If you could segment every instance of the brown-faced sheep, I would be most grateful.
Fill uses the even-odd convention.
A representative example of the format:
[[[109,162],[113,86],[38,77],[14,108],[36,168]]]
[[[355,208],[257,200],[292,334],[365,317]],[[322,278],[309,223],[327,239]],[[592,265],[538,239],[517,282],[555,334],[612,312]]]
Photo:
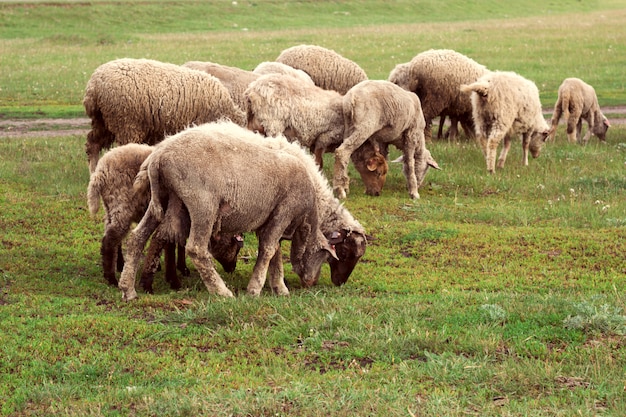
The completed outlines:
[[[427,143],[431,140],[432,135],[431,131],[433,118],[446,115],[461,122],[466,134],[473,135],[472,106],[468,96],[461,93],[459,87],[463,84],[470,84],[488,72],[487,68],[464,55],[450,49],[437,49],[423,52],[417,55],[409,62],[396,65],[389,75],[388,80],[407,90],[416,93],[420,99],[425,123],[425,133]],[[450,140],[454,140],[457,134],[456,123],[453,123],[448,135]]]
[[[145,213],[150,200],[150,189],[133,189],[135,177],[146,158],[152,153],[153,147],[143,144],[128,144],[114,148],[100,159],[94,172],[91,176],[87,190],[89,212],[94,215],[98,212],[101,198],[105,211],[105,230],[101,245],[101,253],[104,278],[112,285],[118,285],[115,272],[116,268],[121,272],[123,265],[122,242],[130,230],[132,223],[139,222]],[[188,232],[181,226],[183,236],[178,247],[178,259],[174,260],[175,240],[169,238],[158,246],[152,242],[146,258],[141,282],[149,281],[150,285],[146,290],[151,293],[151,283],[159,261],[161,250],[165,247],[166,280],[173,289],[178,289],[181,285],[176,273],[176,267],[184,274],[189,274],[185,264],[184,241]],[[241,244],[235,236],[231,241],[223,240],[212,239],[212,253],[228,273],[235,269],[237,257]],[[189,222],[187,212],[181,210],[178,216],[179,220],[183,225]],[[154,265],[151,270],[145,265]]]
[[[334,51],[320,46],[312,45],[298,45],[286,49],[281,52],[277,58],[276,61],[306,72],[317,86],[327,90],[333,90],[338,92],[343,95],[352,87],[358,83],[368,78],[364,70],[357,64]]]
[[[343,109],[345,120],[345,139],[335,152],[333,188],[339,198],[345,198],[349,187],[347,168],[349,158],[356,149],[368,140],[376,142],[394,145],[403,152],[403,172],[407,180],[407,187],[411,198],[419,198],[418,188],[421,184],[430,165],[439,168],[426,149],[424,135],[424,123],[419,98],[414,94],[388,81],[376,80],[365,80],[350,89],[343,99]]]
[[[284,138],[266,139],[231,122],[219,122],[206,124],[188,129],[167,139],[158,146],[144,163],[136,180],[145,182],[146,174],[150,184],[151,198],[148,210],[137,227],[131,233],[128,240],[127,259],[119,284],[124,300],[133,300],[137,295],[134,286],[136,270],[142,248],[162,220],[169,218],[163,210],[164,203],[169,205],[178,200],[188,209],[191,225],[186,250],[209,292],[224,296],[233,296],[215,269],[208,248],[211,235],[218,233],[226,235],[255,231],[259,240],[258,256],[247,290],[250,295],[259,295],[265,282],[268,269],[276,267],[276,262],[269,265],[280,245],[280,238],[286,235],[291,236],[291,261],[293,270],[298,274],[304,285],[310,285],[316,281],[322,264],[330,254],[336,256],[320,229],[313,176],[321,174],[305,165],[301,159],[287,153],[268,148],[265,143],[272,140],[282,140],[288,146]],[[283,275],[270,272],[271,289],[278,294],[288,294]]]
[[[363,227],[334,195],[325,177],[319,173],[316,165],[313,159],[304,153],[297,147],[286,145],[284,141],[274,140],[263,144],[269,148],[288,153],[298,158],[307,166],[309,171],[318,173],[312,176],[315,187],[320,228],[335,249],[337,258],[329,257],[331,279],[334,284],[339,286],[345,283],[359,260],[365,252],[367,242],[366,233]],[[282,266],[280,259],[280,252],[276,252],[276,263]],[[283,236],[283,239],[289,239],[291,236]]]
[[[225,87],[215,78],[203,72],[171,64],[145,59],[132,59],[126,58],[107,62],[96,69],[87,84],[83,104],[87,114],[91,119],[91,129],[88,134],[85,147],[89,162],[90,173],[95,170],[101,149],[111,147],[115,141],[119,144],[134,143],[144,143],[152,145],[161,141],[168,134],[173,134],[191,125],[227,118],[238,124],[245,125],[245,115],[234,103]]]
[[[205,72],[217,78],[228,90],[233,101],[245,112],[247,111],[247,100],[244,93],[249,84],[257,79],[260,75],[236,67],[228,66],[211,62],[193,61],[189,61],[182,66],[189,68]]]
[[[344,133],[343,96],[335,91],[323,89],[317,86],[304,84],[295,78],[276,74],[269,74],[261,77],[249,85],[246,95],[249,101],[248,112],[248,129],[270,136],[285,135],[288,140],[298,142],[314,154],[316,163],[322,168],[324,152],[332,152],[343,142]],[[366,144],[360,155],[368,162],[355,161],[355,166],[358,170],[368,190],[381,188],[388,169],[386,161],[370,144]]]
[[[577,143],[586,144],[592,134],[596,135],[600,141],[606,141],[606,133],[611,124],[601,111],[594,88],[590,85],[578,78],[568,78],[563,81],[558,90],[558,96],[551,121],[551,127],[550,138],[554,138],[560,118],[564,113],[567,123],[567,135],[569,143]],[[588,123],[588,129],[584,137],[581,138],[583,119]]]
[[[497,167],[503,168],[511,142],[511,135],[522,134],[523,158],[523,165],[528,166],[528,153],[529,149],[534,158],[538,157],[549,132],[549,127],[543,116],[541,104],[537,87],[533,82],[513,72],[505,72],[495,71],[486,74],[474,83],[461,86],[461,91],[472,96],[473,117],[477,139],[481,146],[486,160],[487,170],[491,173],[495,173],[497,147],[504,138],[504,145],[499,157]]]

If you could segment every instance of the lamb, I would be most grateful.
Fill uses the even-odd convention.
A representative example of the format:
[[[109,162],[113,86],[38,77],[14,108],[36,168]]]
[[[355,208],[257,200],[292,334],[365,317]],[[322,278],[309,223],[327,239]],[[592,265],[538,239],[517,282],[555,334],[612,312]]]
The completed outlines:
[[[102,264],[105,278],[111,285],[118,285],[114,269],[122,270],[123,262],[121,247],[123,241],[134,222],[139,222],[145,213],[150,199],[150,189],[133,190],[133,182],[142,164],[153,151],[153,146],[132,143],[114,148],[100,159],[94,172],[91,176],[87,191],[89,212],[94,215],[98,212],[101,198],[105,209],[105,230],[101,245]],[[176,267],[187,276],[189,272],[185,264],[184,246],[179,245],[178,260],[174,260],[175,245],[169,240],[157,248],[152,242],[146,261],[146,265],[155,265],[150,271],[145,265],[141,280],[151,283],[149,288],[143,287],[150,293],[152,279],[159,261],[161,249],[166,245],[166,279],[174,290],[182,286],[176,274]],[[213,254],[227,272],[232,272],[235,268],[238,253],[242,243],[237,236],[230,241],[225,239],[212,243]],[[189,222],[183,217],[186,212],[179,215],[182,223]]]
[[[314,85],[306,85],[292,77],[286,77],[279,74],[267,74],[250,84],[246,92],[249,101],[248,114],[248,129],[270,136],[285,135],[289,141],[296,141],[313,152],[318,167],[323,167],[323,152],[332,152],[343,142],[344,133],[343,96],[336,91],[326,90]],[[385,158],[368,143],[362,153],[365,163],[354,162],[368,190],[381,189],[388,167]]]
[[[243,111],[247,112],[247,100],[244,93],[249,84],[257,79],[261,75],[235,67],[223,65],[211,62],[193,61],[188,61],[183,66],[189,68],[205,72],[217,78],[228,90],[234,103]]]
[[[567,123],[567,132],[568,140],[571,144],[575,142],[586,144],[592,134],[596,135],[600,141],[606,141],[606,133],[611,124],[601,111],[594,88],[579,78],[568,78],[563,81],[558,90],[558,96],[551,121],[551,126],[550,137],[554,139],[560,118],[565,112]],[[582,123],[584,119],[588,125],[588,129],[581,141]]]
[[[133,59],[125,58],[107,62],[96,69],[87,84],[83,104],[87,114],[91,119],[91,129],[88,134],[85,147],[89,162],[90,173],[94,173],[101,149],[109,149],[113,144],[142,143],[152,145],[163,140],[166,134],[173,134],[191,125],[227,118],[241,125],[245,125],[245,114],[234,103],[225,87],[216,78],[205,73],[176,65],[145,59]]]
[[[286,49],[281,52],[277,58],[276,61],[304,71],[308,74],[316,85],[327,90],[333,90],[343,95],[352,87],[358,83],[368,78],[364,70],[357,64],[334,51],[320,46],[312,45],[298,45]]]
[[[333,187],[339,198],[345,198],[349,187],[347,172],[348,159],[354,150],[368,140],[393,144],[403,151],[403,172],[407,180],[407,187],[411,198],[419,198],[418,188],[421,184],[429,166],[439,168],[426,149],[424,135],[424,123],[419,97],[388,81],[378,80],[365,80],[350,89],[343,99],[343,109],[345,120],[345,139],[335,152]]]
[[[522,134],[523,158],[523,165],[528,166],[528,153],[529,149],[534,158],[538,157],[549,132],[549,127],[543,116],[541,104],[537,87],[533,82],[513,72],[497,71],[485,74],[474,83],[460,86],[461,91],[470,95],[473,109],[473,118],[476,130],[477,139],[480,144],[486,159],[487,171],[494,174],[497,147],[504,138],[504,145],[499,157],[497,167],[503,168],[510,146],[512,134]]]
[[[268,141],[283,141],[286,146],[299,147],[281,138],[261,140],[258,135],[231,122],[225,121],[189,128],[163,141],[145,161],[137,177],[135,188],[145,188],[146,177],[151,191],[151,199],[147,212],[128,238],[127,259],[118,285],[127,301],[137,297],[134,284],[139,256],[147,240],[162,221],[169,221],[169,207],[182,204],[187,208],[191,222],[186,250],[209,292],[228,297],[234,296],[214,268],[208,248],[210,236],[218,233],[226,235],[255,231],[259,241],[258,257],[246,291],[252,295],[260,295],[269,268],[271,289],[278,294],[285,295],[289,292],[275,262],[271,262],[280,244],[281,236],[291,235],[291,263],[304,285],[312,285],[317,279],[322,264],[329,255],[336,256],[320,229],[315,188],[312,176],[320,173],[307,167],[300,158],[266,147]],[[164,213],[164,204],[168,204],[168,211]],[[208,163],[211,167],[210,171],[206,169]]]
[[[305,72],[301,70],[297,69],[285,64],[279,62],[265,61],[258,64],[252,72],[259,75],[274,74],[278,74],[289,75],[296,78],[300,79],[304,83],[311,85],[315,85],[313,81],[309,75]]]
[[[426,141],[430,142],[432,138],[432,121],[438,116],[446,115],[452,119],[460,121],[466,134],[473,137],[472,106],[469,97],[460,92],[460,85],[473,83],[479,78],[489,72],[486,67],[466,56],[453,50],[445,49],[432,49],[418,54],[409,62],[396,65],[390,73],[388,80],[407,90],[415,93],[420,98],[425,124],[425,131]],[[452,123],[448,135],[450,140],[455,140],[457,132],[456,123]]]

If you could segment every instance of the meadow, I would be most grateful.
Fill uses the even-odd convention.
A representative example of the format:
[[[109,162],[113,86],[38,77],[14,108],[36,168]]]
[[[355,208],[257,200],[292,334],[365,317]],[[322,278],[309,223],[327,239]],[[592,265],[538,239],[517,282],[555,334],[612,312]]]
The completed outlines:
[[[255,236],[248,234],[236,272],[222,275],[237,297],[227,300],[208,294],[194,268],[182,291],[171,291],[158,273],[154,296],[140,293],[138,300],[125,304],[118,290],[104,283],[100,262],[101,217],[88,215],[85,192],[89,177],[82,135],[0,137],[0,416],[197,416],[598,416],[626,416],[626,173],[626,125],[615,123],[603,144],[592,138],[586,147],[567,143],[563,126],[527,168],[521,165],[521,146],[515,141],[503,170],[488,176],[481,151],[473,142],[434,141],[429,148],[443,170],[429,171],[417,201],[409,200],[400,167],[393,164],[381,197],[366,196],[357,173],[351,168],[351,189],[345,205],[373,237],[363,258],[344,287],[333,287],[325,266],[319,285],[305,290],[288,264],[285,269],[290,297],[273,297],[267,289],[258,299],[244,294],[256,255]],[[454,48],[493,69],[513,70],[538,83],[544,108],[552,107],[561,80],[574,75],[595,86],[602,107],[626,105],[626,7],[622,1],[524,1],[507,4],[489,0],[436,2],[435,1],[209,1],[0,2],[0,118],[84,117],[81,102],[85,84],[97,65],[120,56],[145,57],[176,63],[202,59],[250,69],[263,60],[273,60],[283,48],[303,42],[332,48],[363,66],[370,78],[385,79],[394,66],[429,48]],[[327,177],[333,160],[326,155]]]

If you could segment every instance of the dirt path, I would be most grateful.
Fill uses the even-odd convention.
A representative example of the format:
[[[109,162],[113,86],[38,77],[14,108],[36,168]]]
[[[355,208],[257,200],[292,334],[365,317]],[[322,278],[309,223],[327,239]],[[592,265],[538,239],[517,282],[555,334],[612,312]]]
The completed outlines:
[[[52,119],[0,119],[0,138],[31,137],[47,137],[77,135],[86,135],[90,128],[90,119],[86,118]],[[622,124],[626,124],[626,105],[622,106],[617,106],[603,107],[602,111],[613,125]],[[545,108],[543,114],[547,117],[551,116],[552,112],[552,108]],[[560,124],[564,124],[563,118]]]

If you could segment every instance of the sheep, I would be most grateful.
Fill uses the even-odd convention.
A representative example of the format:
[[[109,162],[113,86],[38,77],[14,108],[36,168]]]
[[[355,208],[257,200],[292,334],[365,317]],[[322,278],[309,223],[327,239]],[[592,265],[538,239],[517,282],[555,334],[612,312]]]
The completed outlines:
[[[205,72],[217,78],[228,90],[234,103],[238,105],[241,110],[247,112],[247,101],[244,95],[245,90],[251,82],[255,81],[260,75],[252,72],[235,67],[223,65],[211,62],[193,61],[189,61],[182,65],[185,67]]]
[[[276,61],[304,71],[308,74],[316,85],[327,90],[333,90],[343,95],[352,87],[358,83],[368,78],[364,70],[357,64],[334,51],[320,46],[312,45],[298,45],[286,49],[281,52],[277,58]]]
[[[550,139],[554,139],[560,118],[565,112],[567,123],[567,132],[568,140],[571,144],[576,142],[586,144],[592,134],[596,135],[600,141],[606,141],[606,133],[611,124],[601,111],[594,88],[579,78],[568,78],[563,81],[558,90],[558,96],[551,121]],[[588,129],[581,141],[582,123],[584,119],[588,125]]]
[[[95,170],[100,151],[111,147],[115,141],[119,144],[134,143],[144,143],[152,145],[163,140],[166,134],[174,134],[190,125],[216,120],[223,117],[241,125],[245,125],[245,115],[233,102],[226,88],[216,78],[205,73],[176,65],[152,60],[123,58],[111,61],[101,65],[94,72],[87,83],[83,103],[87,116],[91,118],[91,129],[87,136],[85,147],[89,162],[90,174]]]
[[[426,149],[424,135],[424,124],[419,97],[388,81],[380,80],[365,80],[350,89],[343,99],[343,109],[345,120],[345,139],[335,152],[333,187],[339,198],[345,198],[349,187],[349,179],[347,175],[347,167],[348,159],[354,150],[369,139],[377,142],[393,144],[403,151],[403,172],[407,180],[407,187],[411,198],[419,198],[418,188],[421,184],[429,166],[439,168]]]
[[[102,266],[105,280],[112,285],[118,286],[115,269],[122,270],[123,260],[121,248],[123,240],[129,231],[132,223],[139,222],[145,213],[150,199],[150,189],[135,190],[132,184],[142,164],[153,151],[153,146],[131,143],[114,148],[100,159],[87,187],[87,200],[89,211],[93,217],[98,213],[101,199],[105,209],[105,230],[101,245]],[[175,245],[169,240],[157,247],[151,243],[150,250],[145,262],[146,265],[155,265],[150,271],[145,265],[141,280],[151,283],[146,291],[151,292],[152,279],[159,261],[161,249],[166,245],[166,279],[174,290],[181,286],[176,273],[176,267],[187,276],[189,272],[185,264],[184,246],[179,244],[178,261],[174,260]],[[235,270],[237,255],[242,244],[236,235],[231,241],[224,240],[212,241],[213,254],[227,272]],[[185,212],[180,215],[182,223],[188,222],[184,217]]]
[[[502,71],[488,72],[472,84],[460,86],[460,91],[470,95],[473,109],[473,119],[476,130],[476,135],[484,154],[488,172],[494,174],[497,148],[500,142],[504,139],[504,145],[499,157],[497,167],[503,169],[510,146],[512,134],[522,134],[523,158],[524,167],[528,165],[528,153],[529,149],[534,158],[538,157],[549,132],[549,127],[543,116],[541,104],[537,87],[533,82],[513,72]]]
[[[303,154],[298,147],[286,146],[284,141],[268,141],[263,144],[272,149],[288,153],[297,158],[307,165],[310,172],[318,172],[312,176],[315,186],[318,210],[318,218],[320,229],[334,247],[337,258],[329,257],[328,260],[330,265],[331,281],[337,286],[343,285],[348,279],[360,258],[365,254],[367,239],[366,233],[363,227],[333,194],[325,177],[319,172],[313,159]],[[277,265],[282,266],[280,262],[280,255],[278,251],[275,256],[279,257],[276,261]],[[288,239],[288,236],[283,236],[283,239]]]
[[[332,152],[343,142],[344,133],[343,96],[336,91],[323,89],[314,85],[307,85],[292,77],[286,77],[279,74],[267,74],[250,84],[246,92],[249,101],[248,112],[248,129],[270,136],[284,135],[289,140],[298,142],[314,154],[317,165],[322,169],[324,152]],[[388,169],[387,160],[368,143],[359,155],[364,155],[360,162],[353,159],[367,190],[381,189]]]
[[[313,81],[309,75],[305,72],[301,70],[297,69],[285,64],[279,62],[265,61],[257,65],[252,72],[259,75],[274,74],[278,74],[289,75],[295,77],[299,79],[303,82],[310,85],[315,85]]]
[[[250,84],[245,93],[249,103],[248,110],[248,129],[272,136],[284,135],[291,141],[297,141],[303,146],[309,148],[316,158],[318,165],[323,165],[322,156],[326,149],[337,147],[343,139],[343,124],[342,95],[335,91],[323,89],[314,85],[305,85],[294,78],[284,76],[280,74],[266,74]]]
[[[137,297],[134,284],[139,256],[147,240],[161,222],[169,221],[169,207],[182,203],[188,209],[191,225],[186,250],[209,292],[228,297],[234,296],[214,268],[208,248],[210,236],[218,233],[226,235],[255,230],[259,243],[258,256],[247,289],[249,295],[259,296],[270,268],[270,286],[276,294],[285,295],[289,293],[276,261],[271,262],[280,244],[281,237],[288,234],[291,238],[291,264],[304,285],[312,285],[317,279],[322,264],[329,255],[336,256],[320,229],[313,176],[322,174],[302,163],[302,159],[266,146],[267,141],[283,141],[285,146],[300,147],[296,144],[289,144],[283,137],[261,140],[260,136],[229,121],[222,121],[189,128],[164,140],[146,160],[136,178],[135,188],[143,189],[147,180],[151,191],[151,199],[147,212],[128,238],[126,262],[118,285],[126,301]],[[164,212],[164,203],[168,204],[168,211]]]
[[[425,123],[425,138],[428,143],[432,138],[432,120],[438,116],[446,115],[461,122],[467,135],[473,136],[472,106],[468,96],[461,94],[459,89],[460,85],[473,83],[479,78],[489,72],[487,68],[468,57],[453,50],[445,49],[432,49],[418,54],[409,62],[396,65],[390,73],[388,80],[407,90],[416,93],[420,99]],[[453,123],[448,135],[450,140],[455,140],[457,132],[456,123]]]

